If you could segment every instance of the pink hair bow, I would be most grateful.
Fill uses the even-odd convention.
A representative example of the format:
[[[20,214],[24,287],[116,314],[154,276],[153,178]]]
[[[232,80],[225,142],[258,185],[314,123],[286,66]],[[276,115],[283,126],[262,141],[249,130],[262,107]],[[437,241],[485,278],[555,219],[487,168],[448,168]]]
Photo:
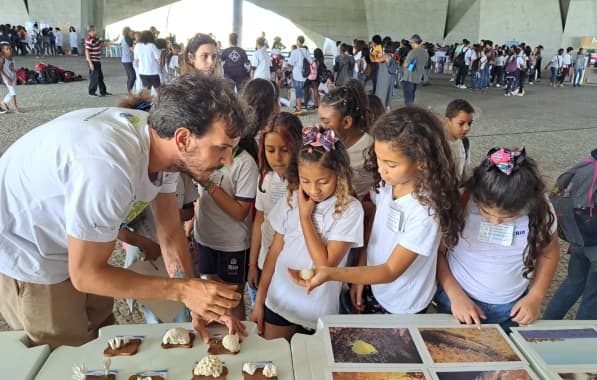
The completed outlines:
[[[521,151],[513,151],[499,147],[493,147],[489,152],[487,157],[491,164],[495,166],[503,173],[507,175],[511,175],[514,171],[518,169],[520,164],[524,161],[525,155],[525,151],[524,147]]]
[[[325,130],[320,130],[319,126],[313,125],[314,126],[304,127],[302,131],[303,137],[303,145],[308,145],[314,147],[322,147],[328,152],[335,149],[335,145],[336,139],[334,131],[330,129]]]

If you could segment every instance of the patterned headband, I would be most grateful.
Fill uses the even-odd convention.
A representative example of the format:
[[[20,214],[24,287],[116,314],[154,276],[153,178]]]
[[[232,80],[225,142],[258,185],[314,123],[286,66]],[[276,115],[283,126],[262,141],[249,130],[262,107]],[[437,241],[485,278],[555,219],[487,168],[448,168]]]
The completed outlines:
[[[490,167],[494,166],[498,168],[501,172],[507,175],[511,175],[515,171],[519,169],[521,164],[524,162],[526,156],[525,147],[520,151],[513,151],[499,147],[494,147],[488,152],[487,159],[491,165]]]
[[[307,146],[316,147],[322,147],[328,152],[335,149],[335,142],[337,141],[333,130],[329,129],[321,131],[318,125],[314,125],[309,127],[304,127],[302,131],[303,137],[303,145]]]

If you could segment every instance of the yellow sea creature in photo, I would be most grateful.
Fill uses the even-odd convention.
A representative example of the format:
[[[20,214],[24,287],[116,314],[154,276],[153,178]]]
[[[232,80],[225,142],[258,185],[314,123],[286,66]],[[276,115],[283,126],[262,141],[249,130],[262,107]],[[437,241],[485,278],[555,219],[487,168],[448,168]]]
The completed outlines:
[[[358,355],[373,355],[378,353],[377,349],[371,344],[359,339],[347,345],[351,347],[352,351]]]

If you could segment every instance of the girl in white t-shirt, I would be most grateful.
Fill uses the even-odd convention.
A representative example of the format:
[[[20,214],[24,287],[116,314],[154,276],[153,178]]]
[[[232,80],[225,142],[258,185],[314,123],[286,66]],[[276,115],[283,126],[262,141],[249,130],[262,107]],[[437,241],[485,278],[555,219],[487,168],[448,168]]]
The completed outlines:
[[[458,189],[458,180],[451,150],[444,133],[441,121],[429,111],[416,107],[405,107],[387,113],[377,120],[371,132],[375,142],[368,156],[368,166],[375,171],[378,188],[370,194],[376,210],[368,242],[366,256],[367,266],[348,268],[332,268],[322,265],[316,269],[314,277],[307,281],[301,280],[296,270],[289,270],[289,274],[297,284],[307,287],[308,292],[317,291],[316,287],[328,281],[352,282],[351,295],[354,307],[361,311],[403,314],[425,312],[436,291],[436,272],[437,254],[440,243],[451,248],[456,245],[464,224],[462,205]],[[374,284],[365,304],[363,301],[363,288],[362,284]],[[292,262],[289,267],[298,268]]]
[[[341,283],[326,284],[308,295],[286,275],[286,267],[291,266],[302,268],[344,266],[349,248],[362,246],[363,240],[363,210],[358,200],[352,196],[351,173],[348,155],[342,143],[337,140],[333,131],[314,126],[303,129],[303,145],[291,160],[288,172],[288,196],[277,203],[269,214],[269,221],[275,232],[265,263],[257,294],[255,306],[250,319],[258,324],[259,333],[270,339],[283,337],[290,340],[295,332],[315,329],[318,317],[338,313]]]
[[[499,323],[506,328],[520,324],[529,324],[539,318],[542,301],[552,280],[559,261],[559,242],[556,231],[556,219],[551,205],[545,195],[546,188],[534,160],[526,156],[525,150],[517,151],[497,147],[491,149],[479,167],[475,168],[472,176],[465,186],[464,200],[468,198],[465,210],[465,228],[458,244],[438,257],[438,280],[441,287],[435,297],[440,312],[451,313],[463,323]],[[529,287],[529,279],[532,275],[533,284]]]
[[[291,157],[295,154],[300,142],[302,142],[302,124],[298,117],[286,111],[272,117],[268,124],[262,132],[259,144],[259,179],[255,205],[256,211],[252,229],[248,279],[249,288],[253,290],[252,302],[254,304],[260,276],[264,266],[265,259],[273,238],[274,232],[269,221],[269,214],[277,202],[286,195],[288,186],[287,177],[288,168]]]

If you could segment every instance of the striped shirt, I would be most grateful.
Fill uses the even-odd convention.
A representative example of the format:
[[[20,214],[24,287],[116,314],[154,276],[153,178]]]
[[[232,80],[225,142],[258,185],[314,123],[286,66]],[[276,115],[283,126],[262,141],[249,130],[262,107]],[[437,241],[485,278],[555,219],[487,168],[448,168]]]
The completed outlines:
[[[91,61],[98,62],[101,60],[101,51],[102,41],[94,37],[87,35],[86,39],[85,40],[85,48],[89,53],[89,54]]]

